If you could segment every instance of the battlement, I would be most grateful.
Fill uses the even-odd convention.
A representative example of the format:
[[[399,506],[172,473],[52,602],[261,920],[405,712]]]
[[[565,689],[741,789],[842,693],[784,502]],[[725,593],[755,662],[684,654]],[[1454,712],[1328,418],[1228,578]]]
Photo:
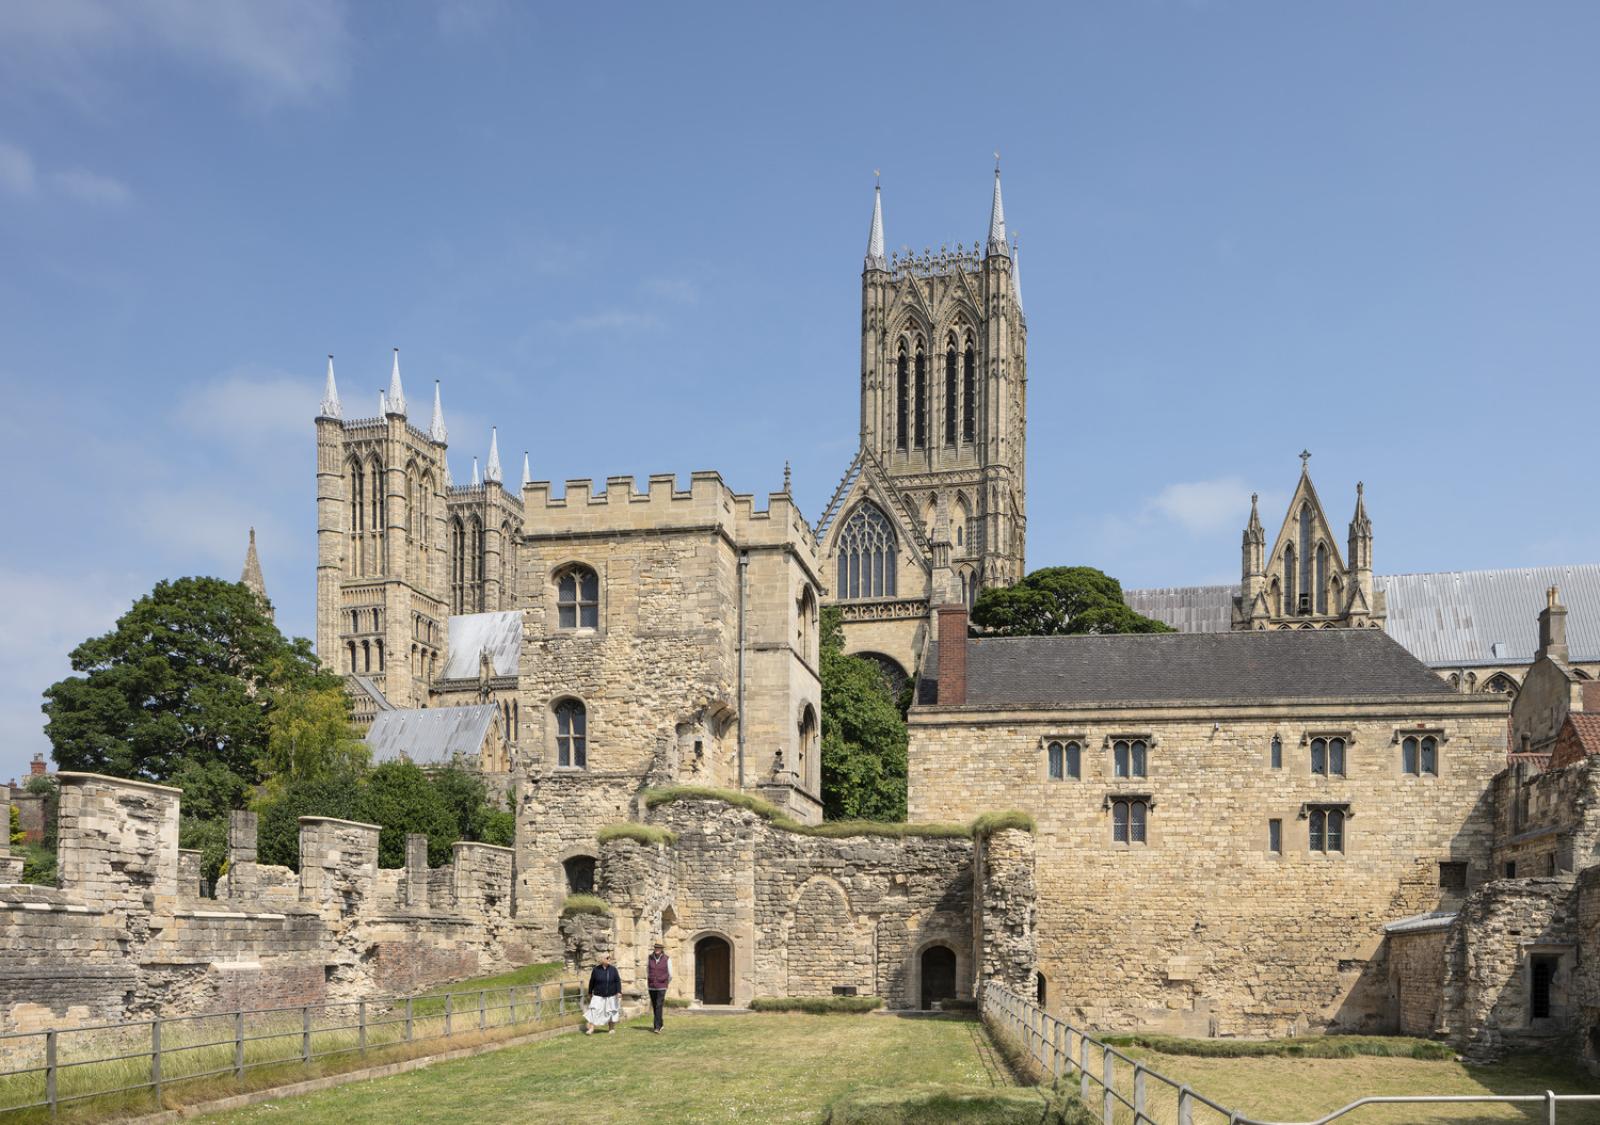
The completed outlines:
[[[555,496],[550,481],[532,481],[524,488],[525,536],[603,534],[624,531],[669,531],[720,526],[740,545],[791,544],[813,556],[818,546],[810,527],[789,492],[768,493],[766,508],[757,508],[754,495],[734,492],[716,471],[692,472],[687,489],[679,490],[675,473],[649,475],[645,491],[637,490],[634,476],[607,477],[604,488],[597,491],[593,479],[566,480],[563,495]]]
[[[937,252],[925,247],[919,254],[906,246],[891,255],[889,265],[891,275],[897,280],[909,277],[930,277],[958,272],[977,273],[982,271],[983,254],[976,241],[969,250],[959,243],[953,252],[943,243]]]

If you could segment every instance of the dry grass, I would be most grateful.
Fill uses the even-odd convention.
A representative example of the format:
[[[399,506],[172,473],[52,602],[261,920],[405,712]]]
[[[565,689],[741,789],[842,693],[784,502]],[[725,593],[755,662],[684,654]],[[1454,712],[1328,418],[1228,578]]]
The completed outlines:
[[[830,821],[815,825],[807,825],[794,821],[769,802],[745,793],[705,786],[678,785],[646,790],[644,803],[651,808],[676,801],[713,800],[749,810],[781,829],[803,835],[825,838],[846,838],[864,836],[895,838],[970,838],[1007,828],[1035,831],[1033,818],[1025,813],[1014,811],[983,814],[970,823],[919,823],[854,820]]]
[[[516,1123],[581,1120],[592,1125],[690,1125],[756,1121],[766,1125],[819,1122],[831,1103],[854,1090],[939,1083],[979,1087],[1007,1086],[1011,1078],[990,1057],[986,1035],[976,1021],[920,1020],[875,1016],[841,1020],[787,1015],[675,1015],[668,1018],[664,1035],[647,1034],[648,1020],[631,1021],[612,1035],[568,1036],[210,1118],[217,1122],[294,1121],[298,1125],[353,1125],[402,1121],[433,1125]]]

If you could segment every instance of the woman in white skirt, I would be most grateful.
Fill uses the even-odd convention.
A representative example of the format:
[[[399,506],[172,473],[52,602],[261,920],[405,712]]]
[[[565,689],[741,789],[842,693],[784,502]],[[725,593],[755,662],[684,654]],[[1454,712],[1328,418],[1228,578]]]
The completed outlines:
[[[584,1034],[592,1034],[595,1028],[605,1026],[608,1034],[614,1032],[620,1013],[620,1000],[621,986],[620,975],[613,965],[611,953],[604,953],[591,973],[588,989],[590,997],[585,1013]]]

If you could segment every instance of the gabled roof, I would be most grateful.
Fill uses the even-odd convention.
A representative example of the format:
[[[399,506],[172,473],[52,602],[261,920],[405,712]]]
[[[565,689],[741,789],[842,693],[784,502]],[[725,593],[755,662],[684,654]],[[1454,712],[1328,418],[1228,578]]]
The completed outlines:
[[[447,765],[457,756],[476,761],[499,711],[495,704],[480,704],[471,706],[422,709],[395,709],[378,712],[365,738],[375,762],[390,761],[403,757],[419,765]]]
[[[1455,695],[1448,685],[1379,629],[1324,629],[1190,634],[1186,633],[969,639],[966,657],[967,707],[1069,708],[1077,705],[1142,704],[1310,699],[1384,698]],[[919,703],[936,703],[938,653],[933,645],[919,692]],[[931,700],[924,689],[929,683],[936,687]]]
[[[494,676],[516,676],[519,671],[523,618],[521,611],[511,610],[452,616],[448,619],[448,657],[442,679],[477,679],[479,675],[480,653],[489,652]]]

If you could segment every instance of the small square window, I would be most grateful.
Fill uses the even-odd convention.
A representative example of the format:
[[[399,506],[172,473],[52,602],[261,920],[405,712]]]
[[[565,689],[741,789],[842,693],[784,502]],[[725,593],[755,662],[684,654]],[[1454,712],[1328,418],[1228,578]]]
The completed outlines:
[[[1468,863],[1459,861],[1441,861],[1438,866],[1439,872],[1438,884],[1441,889],[1456,891],[1466,891]]]
[[[1515,861],[1507,861],[1504,866],[1504,878],[1515,878],[1517,874],[1517,866]]]

